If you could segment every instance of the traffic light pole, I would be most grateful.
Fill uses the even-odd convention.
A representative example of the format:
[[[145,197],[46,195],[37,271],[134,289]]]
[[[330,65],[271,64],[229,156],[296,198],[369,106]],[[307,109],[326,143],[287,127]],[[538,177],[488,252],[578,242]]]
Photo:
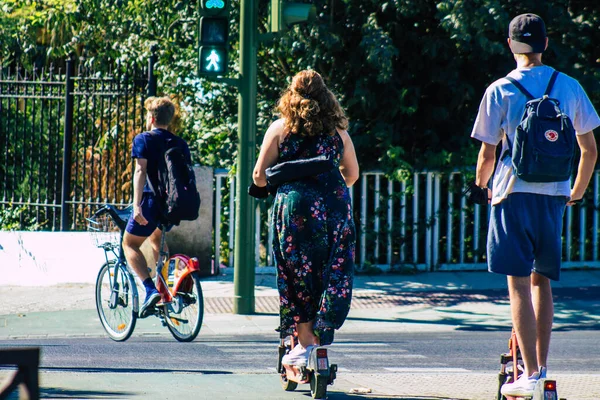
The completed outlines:
[[[238,142],[236,204],[236,223],[234,255],[234,296],[233,313],[238,314],[253,314],[255,310],[254,286],[255,278],[255,239],[254,235],[255,213],[255,203],[251,197],[247,195],[247,189],[251,182],[252,171],[255,158],[256,119],[257,75],[257,0],[240,0],[240,68],[238,110]]]

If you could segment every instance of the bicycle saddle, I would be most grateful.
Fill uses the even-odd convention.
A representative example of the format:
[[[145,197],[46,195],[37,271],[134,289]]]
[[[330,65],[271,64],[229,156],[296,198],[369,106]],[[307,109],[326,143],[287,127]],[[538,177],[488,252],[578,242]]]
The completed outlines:
[[[116,209],[115,207],[115,212],[116,216],[120,219],[120,221],[116,221],[120,228],[124,229],[131,214],[133,209],[133,205],[130,205],[123,209]]]

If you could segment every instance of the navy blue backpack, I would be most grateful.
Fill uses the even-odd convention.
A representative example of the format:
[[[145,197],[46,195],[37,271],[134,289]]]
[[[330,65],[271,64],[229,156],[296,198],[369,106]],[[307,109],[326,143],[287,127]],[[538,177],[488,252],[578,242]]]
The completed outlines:
[[[542,98],[535,98],[517,81],[511,77],[506,77],[528,100],[520,123],[517,128],[514,144],[507,138],[509,148],[502,157],[511,156],[515,174],[524,181],[531,182],[556,182],[569,180],[572,174],[573,160],[575,152],[575,131],[569,117],[561,111],[559,100],[548,97],[559,73],[554,71]]]
[[[187,220],[192,221],[198,219],[201,200],[196,185],[195,174],[191,162],[182,146],[174,140],[167,140],[162,143],[162,156],[159,160],[158,167],[158,180],[157,185],[154,185],[148,176],[147,180],[153,193],[161,206],[161,214],[159,218],[161,223],[167,225],[179,225],[182,220]]]

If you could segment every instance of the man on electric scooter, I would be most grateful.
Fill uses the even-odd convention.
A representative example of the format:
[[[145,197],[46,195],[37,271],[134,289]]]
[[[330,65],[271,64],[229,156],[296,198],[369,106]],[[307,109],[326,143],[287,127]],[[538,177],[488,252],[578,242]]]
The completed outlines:
[[[132,145],[132,157],[135,161],[133,205],[133,212],[128,221],[123,240],[123,248],[128,263],[142,281],[146,292],[146,298],[139,310],[139,317],[144,319],[161,298],[159,293],[150,277],[147,262],[140,248],[145,241],[149,239],[156,260],[159,256],[162,231],[158,227],[161,212],[160,205],[152,191],[151,187],[157,188],[158,182],[158,167],[160,158],[164,156],[164,142],[173,141],[185,150],[185,156],[190,160],[190,152],[186,142],[168,130],[176,111],[176,105],[167,97],[151,97],[146,100],[144,105],[147,112],[147,132],[140,133],[134,139]]]
[[[487,247],[488,266],[491,272],[507,275],[513,325],[516,332],[525,368],[519,380],[502,385],[501,392],[504,396],[532,397],[538,379],[545,377],[554,310],[550,280],[558,280],[561,266],[561,244],[562,222],[565,208],[582,199],[593,172],[597,156],[596,144],[592,130],[600,126],[600,119],[583,89],[576,80],[562,73],[556,74],[554,69],[542,63],[542,54],[548,45],[544,21],[535,14],[524,14],[516,17],[510,22],[508,43],[518,67],[488,87],[481,103],[471,136],[482,142],[478,158],[475,183],[471,185],[470,200],[480,204],[492,204]],[[570,187],[572,157],[564,160],[566,171],[561,180],[542,175],[561,167],[558,158],[539,167],[542,177],[529,175],[521,169],[522,164],[516,160],[530,159],[537,162],[542,153],[526,154],[527,146],[535,146],[533,136],[542,147],[564,139],[575,147],[573,135],[581,151],[581,156],[574,185]],[[548,98],[558,100],[558,105],[548,109],[570,129],[530,130],[530,125],[522,123],[527,115],[537,118],[530,111],[524,114],[528,100],[539,104]],[[486,186],[494,170],[496,147],[502,140],[502,149],[490,191]],[[564,146],[558,146],[555,151],[565,152]],[[531,140],[527,144],[519,140]],[[511,151],[516,146],[520,151]],[[539,119],[540,124],[548,123]]]

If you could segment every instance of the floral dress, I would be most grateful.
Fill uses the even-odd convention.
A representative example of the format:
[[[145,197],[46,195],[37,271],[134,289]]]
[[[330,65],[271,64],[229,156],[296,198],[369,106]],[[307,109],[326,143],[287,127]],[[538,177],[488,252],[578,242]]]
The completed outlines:
[[[308,137],[290,134],[279,146],[279,162],[309,158],[325,154],[331,155],[336,168],[319,176],[282,184],[278,187],[273,206],[272,220],[274,257],[277,267],[277,281],[280,298],[280,326],[278,330],[282,338],[294,333],[297,323],[314,321],[314,331],[323,346],[333,343],[334,331],[342,326],[350,309],[352,290],[356,238],[349,191],[338,169],[343,153],[343,141],[337,133],[333,136],[327,135]]]

